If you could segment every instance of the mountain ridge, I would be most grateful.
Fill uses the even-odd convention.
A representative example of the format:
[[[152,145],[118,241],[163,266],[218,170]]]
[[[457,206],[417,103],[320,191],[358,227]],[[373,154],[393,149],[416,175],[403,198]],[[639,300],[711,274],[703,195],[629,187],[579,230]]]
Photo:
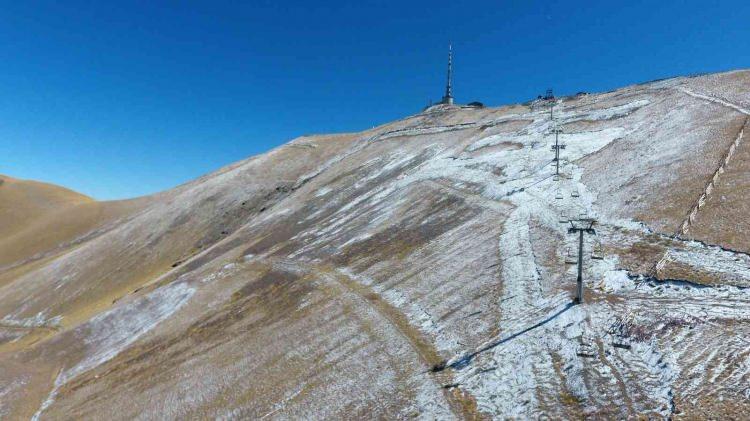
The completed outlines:
[[[634,85],[611,92],[558,98],[554,114],[563,132],[562,177],[555,179],[549,104],[478,108],[443,107],[357,133],[305,136],[172,189],[127,203],[62,240],[43,245],[0,268],[0,414],[13,418],[129,418],[159,414],[166,417],[317,418],[395,417],[450,418],[561,417],[673,417],[736,416],[747,410],[749,349],[746,340],[750,279],[745,201],[748,110],[750,102],[750,71],[739,71]],[[564,222],[582,217],[597,218],[597,236],[585,239],[585,304],[571,307],[575,267],[567,263],[578,249]]]

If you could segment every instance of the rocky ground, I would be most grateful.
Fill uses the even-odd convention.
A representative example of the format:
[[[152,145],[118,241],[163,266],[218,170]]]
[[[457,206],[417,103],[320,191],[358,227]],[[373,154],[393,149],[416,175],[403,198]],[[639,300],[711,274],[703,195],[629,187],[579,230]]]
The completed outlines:
[[[361,133],[303,137],[169,191],[136,200],[102,203],[56,191],[34,192],[32,202],[54,204],[6,227],[0,245],[0,419],[246,418],[250,419],[373,418],[475,419],[480,418],[743,418],[750,410],[750,228],[747,192],[750,184],[750,71],[740,71],[635,85],[607,93],[558,98],[553,104],[539,102],[495,108],[441,106]],[[585,303],[573,306],[578,237],[569,233],[570,220],[594,218],[596,234],[585,234],[584,255]],[[561,176],[554,176],[553,127],[562,128]],[[6,178],[0,189],[1,196],[18,181]],[[6,198],[0,210],[17,214]]]

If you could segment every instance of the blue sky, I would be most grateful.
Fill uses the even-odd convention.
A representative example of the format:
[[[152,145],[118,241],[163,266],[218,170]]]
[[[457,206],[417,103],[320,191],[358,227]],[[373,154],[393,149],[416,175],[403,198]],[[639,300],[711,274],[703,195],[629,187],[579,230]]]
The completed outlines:
[[[230,163],[267,150],[302,134],[360,130],[418,112],[430,100],[442,96],[447,43],[452,40],[455,53],[454,92],[457,102],[479,100],[491,106],[528,100],[552,86],[557,93],[594,92],[665,77],[750,67],[750,1],[627,1],[623,2],[501,1],[379,1],[133,2],[0,2],[0,174],[61,184],[99,199],[127,198],[167,189]]]

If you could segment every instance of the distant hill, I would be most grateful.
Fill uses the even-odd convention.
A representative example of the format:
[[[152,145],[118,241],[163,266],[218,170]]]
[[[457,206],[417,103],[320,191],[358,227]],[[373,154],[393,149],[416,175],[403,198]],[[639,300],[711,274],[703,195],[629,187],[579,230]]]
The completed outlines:
[[[97,202],[89,197],[65,188],[46,183],[16,179],[6,176],[0,175],[0,287],[7,280],[19,275],[24,269],[28,269],[47,258],[62,252],[81,242],[88,236],[94,235],[97,229],[114,218],[125,215],[135,210],[144,199],[128,201]]]
[[[345,419],[379,418],[466,419],[694,418],[732,419],[750,414],[750,207],[750,124],[750,70],[650,82],[616,90],[499,107],[433,106],[423,112],[361,133],[305,136],[165,192],[129,201],[98,202],[59,187],[4,178],[0,195],[0,419],[132,419],[136,418]],[[583,248],[584,303],[573,306],[579,238],[568,230],[582,218],[595,219],[595,233],[585,233]],[[560,176],[554,175],[554,128],[560,128]]]
[[[7,176],[0,175],[0,236],[4,237],[20,230],[39,219],[65,207],[93,201],[89,197],[55,185],[33,181],[15,179]]]

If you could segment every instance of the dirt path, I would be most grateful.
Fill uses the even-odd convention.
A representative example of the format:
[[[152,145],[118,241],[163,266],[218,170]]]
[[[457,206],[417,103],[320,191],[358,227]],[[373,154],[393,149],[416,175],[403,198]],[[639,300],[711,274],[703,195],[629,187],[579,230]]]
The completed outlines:
[[[54,333],[60,330],[56,327],[44,326],[25,326],[9,324],[0,323],[0,329],[16,330],[31,331],[40,331],[48,333]]]
[[[1,342],[0,345],[0,353],[8,353],[23,349],[29,346],[53,336],[61,331],[61,327],[47,326],[23,326],[4,323],[0,323],[0,331],[13,332],[20,332],[14,340]]]
[[[365,306],[382,318],[384,322],[396,330],[401,338],[412,348],[424,365],[424,375],[429,376],[432,380],[441,390],[453,414],[460,419],[482,419],[481,415],[477,412],[475,403],[472,397],[454,388],[445,388],[453,381],[451,373],[432,373],[429,369],[441,362],[441,357],[429,338],[412,325],[404,314],[385,300],[373,290],[347,275],[337,271],[334,267],[327,265],[282,258],[263,258],[271,264],[280,266],[286,269],[296,270],[313,275],[317,278],[326,282],[355,301],[357,305]]]
[[[750,111],[739,105],[723,99],[712,96],[700,94],[683,87],[679,87],[677,90],[695,98],[719,104],[732,109],[739,112],[750,116]]]
[[[505,215],[512,209],[512,205],[508,202],[490,199],[478,193],[468,192],[449,185],[448,180],[439,180],[429,179],[424,181],[430,185],[441,191],[456,195],[464,199],[468,203],[483,208],[487,208]]]

